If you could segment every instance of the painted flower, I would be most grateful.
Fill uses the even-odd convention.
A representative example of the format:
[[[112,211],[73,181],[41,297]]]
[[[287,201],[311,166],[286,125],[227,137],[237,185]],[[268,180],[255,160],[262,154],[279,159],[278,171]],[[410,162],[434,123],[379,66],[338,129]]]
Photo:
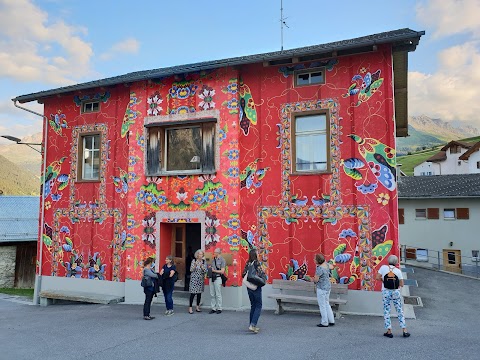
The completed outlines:
[[[139,190],[141,191],[137,192],[136,197],[137,197],[137,201],[144,202],[145,200],[145,198],[146,194],[144,190]]]
[[[128,166],[130,166],[130,167],[135,165],[137,161],[137,157],[135,156],[129,156],[129,159]]]
[[[340,232],[339,237],[340,238],[347,238],[356,237],[357,235],[353,230],[349,228],[350,229],[345,229]]]
[[[234,219],[230,219],[227,221],[228,227],[234,230],[238,230],[236,229],[240,228],[240,219],[238,218],[232,218]]]
[[[218,138],[219,142],[221,142],[226,139],[226,132],[222,129],[220,129],[218,134]]]
[[[216,177],[216,175],[212,174],[205,174],[198,177],[198,179],[202,182],[212,182]]]
[[[153,212],[148,215],[142,220],[142,224],[144,228],[142,236],[142,240],[148,245],[152,248],[155,248],[155,240],[156,242],[155,232],[156,216]]]
[[[231,149],[230,151],[229,149],[228,156],[229,160],[238,160],[239,156],[239,150],[235,149]]]
[[[175,98],[177,93],[177,86],[175,85],[173,85],[171,89],[170,87],[169,94],[172,98]]]
[[[358,190],[363,194],[370,194],[374,193],[379,184],[376,183],[366,183],[359,185],[355,185],[357,189]]]
[[[127,229],[131,229],[135,227],[136,223],[136,221],[132,218],[127,218]]]
[[[385,151],[387,158],[391,159],[395,157],[396,152],[395,149],[393,149],[389,147],[385,147]]]
[[[142,147],[144,146],[145,142],[144,136],[142,135],[138,137],[137,144]]]
[[[229,177],[236,178],[239,176],[239,168],[237,167],[230,167],[227,172]]]
[[[241,238],[237,235],[236,234],[229,236],[227,240],[228,244],[232,246],[236,247],[240,246],[241,242]]]
[[[204,84],[200,94],[198,95],[200,99],[202,99],[203,100],[199,103],[199,107],[204,110],[208,110],[216,108],[215,107],[215,102],[213,101],[213,97],[215,94],[215,90],[212,88],[205,85]]]
[[[70,260],[72,260],[70,262],[66,262],[63,264],[66,268],[66,277],[75,278],[81,278],[82,274],[83,266],[82,262],[83,260],[81,255],[80,257],[77,255],[72,255]]]
[[[156,202],[157,200],[156,196],[151,193],[147,192],[145,195],[145,203],[149,205],[150,205]]]
[[[220,238],[220,237],[217,233],[217,228],[220,224],[220,222],[215,215],[211,214],[210,212],[206,212],[206,218],[205,223],[206,227],[205,232],[206,233],[205,238],[205,245],[208,246],[218,242]]]
[[[135,172],[129,172],[128,175],[128,183],[135,182],[135,181],[139,179],[138,178]]]
[[[190,88],[187,86],[182,87],[178,88],[176,93],[178,98],[181,99],[185,99],[189,97],[190,95]]]
[[[218,195],[216,190],[212,190],[207,192],[205,198],[207,202],[212,203],[216,201]]]
[[[68,227],[66,226],[62,226],[60,229],[60,231],[61,233],[70,234],[70,231]]]
[[[380,193],[377,198],[377,201],[378,203],[383,205],[387,205],[390,199],[390,197],[388,193]]]
[[[221,200],[227,195],[227,191],[225,189],[221,188],[220,188],[216,190],[217,194],[217,198],[220,200]]]
[[[192,199],[195,203],[201,205],[205,200],[203,195],[201,194],[195,194]]]
[[[89,257],[89,264],[88,277],[89,279],[100,280],[105,280],[104,274],[105,272],[106,264],[102,264],[98,251],[91,257]]]
[[[238,84],[235,82],[231,83],[227,86],[227,91],[232,94],[236,94],[238,90]]]
[[[160,195],[159,194],[156,198],[156,203],[159,207],[160,206],[166,203],[167,201],[167,200],[166,196]]]
[[[183,187],[180,187],[179,191],[177,193],[177,199],[181,201],[183,201],[187,199],[188,194]]]
[[[48,210],[51,208],[51,203],[50,201],[46,201],[44,207],[45,205],[45,209]]]
[[[160,105],[163,101],[163,100],[161,96],[158,91],[157,91],[147,99],[148,108],[147,113],[148,116],[155,116],[160,115],[160,114],[163,109]]]
[[[158,184],[162,183],[163,179],[161,177],[153,176],[148,176],[150,177],[146,177],[146,181],[149,183],[153,183]]]
[[[238,109],[238,100],[235,98],[233,98],[227,102],[227,108],[232,110],[233,109]]]

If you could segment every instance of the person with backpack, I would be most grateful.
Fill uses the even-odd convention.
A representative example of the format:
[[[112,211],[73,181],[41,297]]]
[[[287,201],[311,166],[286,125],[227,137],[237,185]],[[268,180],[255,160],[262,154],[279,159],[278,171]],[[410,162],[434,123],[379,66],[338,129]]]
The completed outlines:
[[[407,331],[403,309],[402,298],[399,289],[404,286],[404,283],[402,273],[400,269],[395,266],[398,264],[398,257],[392,254],[388,259],[389,265],[384,265],[380,267],[376,277],[377,280],[382,280],[382,293],[384,316],[385,329],[388,330],[384,333],[384,337],[393,338],[390,315],[391,305],[392,301],[397,312],[400,326],[403,330],[403,337],[408,337],[411,335]]]
[[[247,290],[251,306],[248,330],[256,334],[259,332],[260,328],[257,327],[258,321],[261,314],[262,306],[262,286],[264,286],[266,282],[266,276],[258,259],[257,251],[253,248],[249,253],[249,257],[242,273],[244,279],[243,283],[247,286]]]
[[[143,310],[143,315],[145,320],[151,320],[156,317],[150,316],[150,310],[152,301],[155,294],[155,282],[157,278],[158,280],[158,275],[154,273],[151,269],[152,263],[153,263],[153,259],[149,257],[144,262],[143,276],[141,284],[144,289],[145,296],[145,300]]]
[[[163,279],[163,291],[165,300],[166,308],[165,315],[170,316],[174,314],[173,307],[173,293],[175,281],[177,280],[178,275],[176,271],[176,267],[173,261],[173,256],[169,255],[165,258],[165,263],[161,269],[160,274]]]

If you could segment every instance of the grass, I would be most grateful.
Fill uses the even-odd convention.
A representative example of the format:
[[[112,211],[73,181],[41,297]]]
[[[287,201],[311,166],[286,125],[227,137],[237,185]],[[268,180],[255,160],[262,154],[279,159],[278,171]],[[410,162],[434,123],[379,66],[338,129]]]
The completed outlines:
[[[0,293],[11,295],[23,296],[28,297],[33,299],[34,289],[26,289],[8,288],[0,288]]]

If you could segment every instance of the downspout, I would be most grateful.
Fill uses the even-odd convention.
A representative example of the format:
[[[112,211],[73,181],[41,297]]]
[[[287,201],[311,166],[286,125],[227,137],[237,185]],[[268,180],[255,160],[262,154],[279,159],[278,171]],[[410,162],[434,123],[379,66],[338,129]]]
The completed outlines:
[[[41,234],[43,235],[44,223],[45,210],[45,206],[44,187],[41,187],[41,208],[40,229],[38,239],[40,243],[39,252],[39,265],[38,282],[36,283],[33,300],[34,304],[39,304],[39,294],[41,290],[42,271],[43,259],[43,242]],[[14,106],[18,108],[31,113],[38,116],[42,117],[44,120],[43,138],[42,165],[42,175],[45,176],[46,172],[46,168],[48,133],[48,118],[44,115],[36,112],[27,108],[21,106],[17,104],[17,100],[13,100],[14,102]]]

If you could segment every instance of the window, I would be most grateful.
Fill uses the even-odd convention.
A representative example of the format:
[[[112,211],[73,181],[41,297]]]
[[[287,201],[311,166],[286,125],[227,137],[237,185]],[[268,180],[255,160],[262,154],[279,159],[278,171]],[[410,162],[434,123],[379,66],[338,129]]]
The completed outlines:
[[[421,172],[420,174],[421,176],[425,176],[425,172]]]
[[[295,85],[296,87],[300,86],[304,86],[318,84],[325,84],[324,72],[324,68],[316,68],[318,69],[301,70],[295,72]]]
[[[399,208],[398,211],[399,220],[399,224],[403,224],[405,223],[404,220],[404,210],[403,208]]]
[[[427,218],[430,219],[439,219],[439,208],[428,208],[427,211]]]
[[[460,146],[456,145],[452,145],[454,146],[451,146],[450,151],[451,154],[459,153],[460,151]]]
[[[469,208],[457,208],[456,211],[456,218],[461,220],[465,220],[469,219]]]
[[[79,166],[79,176],[78,180],[82,180],[93,181],[99,180],[100,176],[100,134],[85,134],[80,137],[79,155],[79,159],[81,159]]]
[[[294,172],[304,173],[307,172],[330,172],[329,153],[329,147],[328,138],[329,140],[328,127],[329,121],[326,113],[317,113],[308,115],[297,115],[294,119],[294,141],[293,158],[295,159]]]
[[[478,259],[479,255],[479,250],[472,250],[472,257],[477,257]]]
[[[434,174],[430,171],[426,173],[427,176],[431,176]]]
[[[461,166],[461,161],[458,161],[458,166]]]
[[[416,219],[426,219],[426,209],[415,209]]]
[[[480,169],[480,161],[477,161],[476,166],[477,164],[477,169]]]
[[[455,219],[455,209],[444,209],[444,219]]]
[[[179,122],[174,125],[148,127],[147,142],[147,175],[167,175],[193,173],[199,174],[204,173],[213,173],[215,170],[215,133],[216,119],[207,119],[209,120]]]
[[[450,252],[450,250],[447,254],[448,264],[454,265],[455,263],[456,265],[456,257],[455,252]]]
[[[83,102],[82,105],[81,110],[82,108],[82,113],[87,113],[98,112],[100,109],[100,102],[96,101],[92,101],[94,102]]]

